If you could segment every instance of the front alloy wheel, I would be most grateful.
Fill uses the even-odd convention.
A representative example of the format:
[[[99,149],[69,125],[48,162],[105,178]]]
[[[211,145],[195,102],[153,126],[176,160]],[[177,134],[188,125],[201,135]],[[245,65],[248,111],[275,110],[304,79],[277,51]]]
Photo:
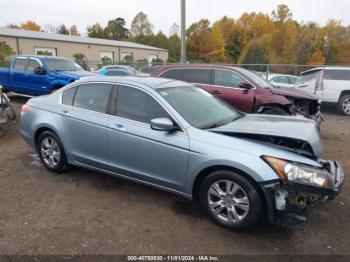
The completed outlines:
[[[209,217],[213,221],[221,226],[231,229],[238,230],[250,227],[256,223],[260,219],[262,212],[262,200],[255,185],[242,174],[226,170],[220,170],[210,174],[202,181],[200,188],[200,199],[201,205]]]
[[[212,212],[217,218],[226,222],[232,223],[236,223],[243,220],[247,215],[249,211],[249,201],[248,196],[244,189],[236,183],[229,180],[220,180],[222,181],[215,182],[210,188],[208,192],[208,201],[210,208]]]

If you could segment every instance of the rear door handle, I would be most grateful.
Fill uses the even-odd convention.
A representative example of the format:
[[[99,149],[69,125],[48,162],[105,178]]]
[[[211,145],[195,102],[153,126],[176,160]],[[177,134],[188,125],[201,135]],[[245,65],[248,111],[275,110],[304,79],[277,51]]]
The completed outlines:
[[[221,94],[221,92],[217,90],[215,90],[211,93],[216,94]]]

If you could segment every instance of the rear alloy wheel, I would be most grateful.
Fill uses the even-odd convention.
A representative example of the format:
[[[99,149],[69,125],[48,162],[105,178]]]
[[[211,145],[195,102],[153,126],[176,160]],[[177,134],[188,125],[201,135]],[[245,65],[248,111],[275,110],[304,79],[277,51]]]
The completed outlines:
[[[49,170],[55,172],[59,172],[63,171],[66,166],[67,162],[65,153],[61,142],[57,136],[53,132],[49,131],[45,131],[39,136],[37,148],[38,153],[42,163]]]
[[[338,109],[341,114],[346,115],[350,115],[350,95],[345,95],[341,97],[338,103]]]
[[[262,206],[260,197],[254,186],[246,179],[242,175],[229,171],[217,171],[206,177],[201,186],[200,196],[201,198],[201,203],[208,216],[216,223],[224,227],[237,230],[247,228],[255,224],[259,219],[261,215],[261,206]]]

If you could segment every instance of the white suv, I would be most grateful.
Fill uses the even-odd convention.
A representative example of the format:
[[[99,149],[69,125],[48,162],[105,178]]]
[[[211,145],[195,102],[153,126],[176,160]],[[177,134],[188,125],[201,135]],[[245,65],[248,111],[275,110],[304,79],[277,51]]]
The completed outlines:
[[[302,72],[300,77],[296,85],[296,87],[304,91],[317,95],[323,102],[328,103],[336,103],[338,108],[339,112],[345,115],[350,115],[350,67],[326,67],[322,68],[316,68]]]

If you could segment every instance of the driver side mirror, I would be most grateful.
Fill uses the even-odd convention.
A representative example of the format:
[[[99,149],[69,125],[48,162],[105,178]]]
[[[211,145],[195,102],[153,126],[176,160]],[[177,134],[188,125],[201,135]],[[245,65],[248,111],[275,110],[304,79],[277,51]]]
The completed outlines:
[[[42,67],[37,67],[34,69],[34,73],[38,75],[45,75],[46,74],[46,70]]]
[[[152,119],[150,125],[152,129],[159,131],[168,131],[168,132],[177,130],[177,128],[172,121],[168,118],[154,118],[156,119]]]
[[[239,84],[240,89],[241,88],[248,89],[252,89],[255,87],[253,85],[247,82],[243,82]]]
[[[240,89],[241,88],[248,89],[252,89],[255,87],[253,85],[247,82],[243,82],[239,84]]]

